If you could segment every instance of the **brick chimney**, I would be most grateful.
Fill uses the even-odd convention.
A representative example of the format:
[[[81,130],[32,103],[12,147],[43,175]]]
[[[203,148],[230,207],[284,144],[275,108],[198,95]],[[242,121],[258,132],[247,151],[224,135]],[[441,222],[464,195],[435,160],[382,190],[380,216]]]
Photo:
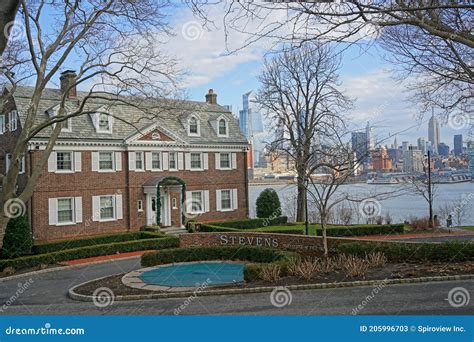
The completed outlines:
[[[75,84],[77,75],[75,71],[73,70],[67,70],[63,72],[62,71],[60,78],[60,85],[61,95],[68,91],[67,98],[70,99],[76,99],[77,95],[76,86]]]
[[[213,91],[213,89],[209,89],[207,94],[205,95],[206,101],[209,104],[217,104],[217,93],[216,95]]]

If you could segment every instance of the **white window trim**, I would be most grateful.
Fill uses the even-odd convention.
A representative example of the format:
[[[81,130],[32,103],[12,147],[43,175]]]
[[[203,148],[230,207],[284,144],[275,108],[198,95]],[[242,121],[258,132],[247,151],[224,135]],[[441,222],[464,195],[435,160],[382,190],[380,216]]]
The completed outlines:
[[[97,160],[98,166],[97,164],[98,169],[97,171],[101,173],[105,173],[116,172],[116,160],[115,153],[112,151],[99,151],[97,155]],[[100,166],[100,154],[102,153],[111,153],[112,155],[112,168],[110,169],[101,169]]]
[[[232,153],[228,152],[223,152],[219,153],[219,170],[232,170]],[[222,154],[227,154],[229,158],[229,166],[227,167],[222,167],[221,160],[222,162]]]
[[[65,174],[74,173],[75,171],[75,162],[74,158],[75,156],[73,151],[55,151],[56,153],[56,169],[55,173],[61,173]],[[71,156],[71,169],[69,170],[62,170],[58,169],[58,165],[57,154],[60,153],[69,153]]]
[[[56,202],[56,226],[60,226],[75,225],[76,223],[75,216],[76,218],[75,199],[74,197],[58,197],[60,198],[55,198]],[[63,222],[59,222],[59,217],[58,202],[62,199],[71,199],[72,207],[72,215],[73,221]]]
[[[116,196],[114,195],[100,195],[99,198],[99,209],[98,207],[99,213],[99,218],[98,222],[106,222],[117,221],[117,215],[116,200]],[[101,219],[102,209],[100,205],[100,199],[104,197],[110,197],[112,198],[113,218]]]
[[[204,191],[200,190],[196,190],[194,191],[190,191],[190,196],[191,196],[189,201],[191,205],[191,210],[187,211],[190,213],[195,214],[201,214],[205,212],[204,203]],[[192,194],[195,193],[200,193],[201,195],[201,209],[202,210],[198,211],[193,210],[193,203]]]
[[[18,115],[17,110],[13,110],[9,112],[8,123],[9,131],[12,132],[16,131],[18,127],[17,126],[17,121]]]
[[[144,211],[143,204],[143,200],[138,200],[137,203],[137,210],[138,212],[142,212]]]
[[[203,214],[209,212],[209,190],[192,190],[186,192],[186,209],[185,207],[186,212],[194,214]],[[200,211],[196,211],[192,210],[192,193],[201,193],[201,209]]]
[[[177,203],[177,199],[178,198],[174,197],[172,199],[172,209],[176,210],[177,209],[178,209]]]
[[[3,135],[5,132],[5,115],[1,114],[3,115],[0,115],[0,135]]]
[[[223,117],[219,117],[217,120],[217,135],[220,137],[229,137],[229,123],[227,119]],[[226,133],[225,134],[221,134],[220,131],[220,121],[223,120],[224,120],[226,129]]]
[[[234,211],[233,194],[233,189],[221,189],[219,190],[221,195],[220,196],[221,203],[220,204],[220,211],[223,212],[227,212]],[[230,199],[230,208],[222,208],[222,191],[229,191]]]
[[[178,171],[178,152],[173,152],[173,151],[168,153],[168,167],[169,171]],[[171,158],[170,159],[171,154],[174,154],[175,156],[175,168],[173,168],[169,167]]]
[[[193,115],[191,115],[187,121],[187,130],[188,136],[194,137],[198,137],[201,135],[200,126],[200,120],[197,116]],[[197,124],[197,133],[192,133],[190,130],[190,122],[193,117],[196,120]]]
[[[19,174],[25,174],[25,156],[22,156],[20,161],[19,168]]]
[[[134,171],[139,172],[144,172],[145,170],[145,153],[142,151],[135,151],[135,166]],[[139,153],[141,156],[142,167],[139,170],[137,167],[137,159],[136,157]]]
[[[111,134],[113,131],[113,119],[109,114],[103,113],[97,113],[96,116],[96,129],[97,133],[102,133]],[[100,126],[100,119],[102,115],[104,115],[107,117],[109,129],[107,130],[101,129]]]
[[[234,211],[238,209],[238,198],[237,189],[233,188],[234,189],[220,189],[216,190],[216,211],[221,212],[229,212]],[[229,208],[223,209],[222,206],[222,191],[230,191],[230,199],[231,207]]]
[[[6,153],[5,158],[5,169],[8,173],[9,168],[10,170],[11,164],[12,154],[10,153]]]
[[[65,120],[60,123],[64,124],[62,123],[67,122],[68,126],[68,128],[64,127],[61,127],[61,132],[73,133],[72,132],[72,118],[68,118],[70,119]]]
[[[152,171],[163,171],[163,153],[161,152],[151,152],[150,169]],[[156,153],[159,155],[160,167],[161,168],[153,168],[153,154],[157,154]],[[142,169],[138,169],[139,171]]]
[[[204,166],[203,153],[201,152],[190,152],[190,162],[189,169],[192,171],[202,171],[204,170]],[[200,167],[198,168],[194,168],[192,165],[192,155],[194,154],[199,154],[200,156]]]

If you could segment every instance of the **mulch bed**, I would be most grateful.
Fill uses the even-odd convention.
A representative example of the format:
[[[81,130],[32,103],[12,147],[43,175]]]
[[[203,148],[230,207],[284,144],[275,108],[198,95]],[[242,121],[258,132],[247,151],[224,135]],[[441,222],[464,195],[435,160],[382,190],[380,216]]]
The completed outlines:
[[[332,273],[317,276],[308,281],[303,280],[297,277],[283,277],[277,283],[273,283],[262,281],[225,286],[215,286],[210,288],[220,289],[225,288],[249,288],[267,286],[282,286],[304,284],[311,284],[341,282],[346,282],[362,280],[373,280],[396,279],[414,278],[423,277],[474,274],[474,263],[470,261],[449,264],[443,263],[418,264],[412,263],[388,263],[383,267],[371,269],[368,271],[365,277],[347,277],[345,273],[341,271],[336,271]],[[157,291],[144,290],[125,286],[121,281],[123,274],[121,274],[88,283],[75,289],[75,292],[85,295],[91,295],[98,287],[107,287],[111,289],[115,296],[130,295],[140,295],[144,294],[157,293]]]

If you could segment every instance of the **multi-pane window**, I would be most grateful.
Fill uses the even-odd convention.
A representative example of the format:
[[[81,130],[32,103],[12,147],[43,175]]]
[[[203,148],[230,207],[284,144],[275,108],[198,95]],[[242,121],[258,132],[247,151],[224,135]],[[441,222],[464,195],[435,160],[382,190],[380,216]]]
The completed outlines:
[[[14,131],[17,129],[17,112],[18,111],[14,110],[9,113],[9,130],[13,132]]]
[[[135,152],[135,169],[138,170],[142,170],[144,169],[143,164],[143,152]]]
[[[101,220],[114,219],[115,215],[114,210],[114,203],[113,196],[101,196],[100,199],[100,218]]]
[[[72,171],[72,152],[57,152],[56,156],[57,158],[57,170],[68,171]]]
[[[231,190],[222,190],[221,193],[221,208],[224,209],[232,209],[231,192]]]
[[[159,152],[153,152],[152,155],[152,169],[161,169],[161,153]]]
[[[70,131],[71,129],[71,124],[70,119],[68,119],[61,122],[61,129],[64,131]]]
[[[5,117],[4,115],[0,115],[0,134],[3,134],[5,131]]]
[[[170,152],[169,155],[169,169],[174,170],[172,169],[177,169],[177,153],[175,152]]]
[[[220,119],[219,121],[219,125],[218,132],[219,130],[219,135],[227,135],[227,124],[225,120],[224,119]]]
[[[58,217],[57,222],[60,223],[66,223],[73,222],[73,199],[71,198],[64,198],[62,199],[58,199],[57,202],[57,213]]]
[[[191,208],[191,212],[201,212],[203,211],[202,198],[202,193],[201,191],[191,192],[192,201]]]
[[[6,153],[6,160],[5,158],[6,164],[6,171],[8,171],[9,170],[12,163],[13,156],[11,156],[13,155],[8,153],[7,155]]]
[[[191,169],[201,169],[202,167],[202,162],[201,153],[191,153],[190,158],[191,165]]]
[[[113,152],[99,152],[99,169],[102,170],[113,170]]]
[[[20,158],[19,171],[20,174],[23,174],[25,171],[25,158],[24,156]]]
[[[198,134],[199,132],[198,124],[198,120],[195,117],[191,117],[189,121],[189,133],[192,134]]]
[[[220,156],[220,168],[224,169],[232,167],[231,166],[230,153],[221,153]]]
[[[110,130],[110,121],[108,115],[104,114],[100,114],[99,117],[99,131],[105,132],[109,132]]]

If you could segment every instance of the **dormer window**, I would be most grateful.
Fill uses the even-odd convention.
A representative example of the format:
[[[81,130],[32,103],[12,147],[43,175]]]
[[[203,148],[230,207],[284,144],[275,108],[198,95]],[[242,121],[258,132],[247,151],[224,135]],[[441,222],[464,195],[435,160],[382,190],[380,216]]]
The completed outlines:
[[[110,132],[110,121],[108,115],[104,114],[100,114],[99,117],[98,130],[101,132]]]
[[[200,125],[199,121],[196,117],[192,116],[188,121],[188,135],[193,136],[199,136],[200,134]]]
[[[220,119],[218,123],[218,134],[221,136],[227,136],[227,123],[225,119]]]

